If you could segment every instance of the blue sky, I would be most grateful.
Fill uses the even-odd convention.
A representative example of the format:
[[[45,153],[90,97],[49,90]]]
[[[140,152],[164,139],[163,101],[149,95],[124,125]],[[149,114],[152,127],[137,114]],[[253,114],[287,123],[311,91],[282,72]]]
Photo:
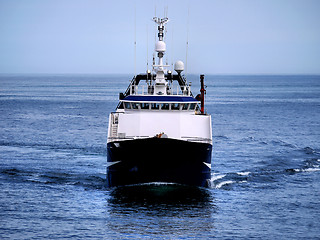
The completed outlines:
[[[0,0],[0,73],[134,73],[134,37],[136,32],[137,47],[136,62],[136,73],[145,72],[148,55],[149,66],[151,65],[155,39],[153,18],[156,12],[161,18],[164,14],[164,8],[168,6],[168,16],[170,20],[167,26],[167,58],[169,64],[177,60],[186,61],[186,51],[187,31],[189,40],[187,73],[224,74],[320,74],[320,0],[212,0],[182,1],[176,0],[164,1],[154,0],[118,1],[94,0]]]

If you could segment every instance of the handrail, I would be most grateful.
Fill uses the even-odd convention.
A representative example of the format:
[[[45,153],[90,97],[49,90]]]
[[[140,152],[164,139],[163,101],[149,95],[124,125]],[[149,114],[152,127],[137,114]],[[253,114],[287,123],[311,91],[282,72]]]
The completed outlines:
[[[181,139],[178,139],[174,138],[175,140],[179,140],[191,142],[204,142],[210,144],[212,144],[212,140],[208,138],[194,137],[181,137]],[[109,137],[110,140],[116,140],[114,139],[121,140],[127,140],[142,139],[151,138],[155,138],[155,136],[126,136],[124,137]]]
[[[123,98],[131,94],[136,94],[134,90],[132,93],[131,88],[133,86],[138,86],[141,80],[152,80],[154,79],[154,75],[148,74],[139,74],[135,76],[134,76],[125,92],[126,93],[121,94],[120,92],[121,97]],[[181,92],[185,91],[185,86],[187,86],[187,83],[185,78],[180,74],[165,74],[165,79],[169,81],[175,80],[176,81],[177,81],[180,87]],[[188,95],[194,97],[191,90],[189,88],[188,93]],[[120,108],[120,107],[122,104],[122,102],[119,102],[116,109]],[[180,95],[184,95],[183,93]]]

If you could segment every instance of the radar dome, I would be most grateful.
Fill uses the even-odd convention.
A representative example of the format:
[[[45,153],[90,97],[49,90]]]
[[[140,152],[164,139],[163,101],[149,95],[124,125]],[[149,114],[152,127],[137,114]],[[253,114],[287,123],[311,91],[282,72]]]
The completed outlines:
[[[155,51],[160,52],[165,52],[166,50],[166,45],[164,41],[157,41],[155,47]]]
[[[184,63],[182,61],[178,60],[179,61],[176,61],[174,65],[174,70],[178,73],[182,73],[180,72],[184,71]]]

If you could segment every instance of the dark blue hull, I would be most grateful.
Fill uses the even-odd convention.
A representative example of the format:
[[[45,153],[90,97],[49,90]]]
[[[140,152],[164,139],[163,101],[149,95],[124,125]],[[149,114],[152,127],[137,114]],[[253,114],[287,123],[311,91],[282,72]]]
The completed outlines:
[[[166,138],[150,138],[146,139],[129,140],[108,143],[107,148],[108,163],[107,172],[107,183],[108,187],[153,182],[165,182],[183,184],[196,186],[207,187],[211,176],[211,169],[207,166],[211,164],[211,159],[212,145],[210,144],[184,141]]]

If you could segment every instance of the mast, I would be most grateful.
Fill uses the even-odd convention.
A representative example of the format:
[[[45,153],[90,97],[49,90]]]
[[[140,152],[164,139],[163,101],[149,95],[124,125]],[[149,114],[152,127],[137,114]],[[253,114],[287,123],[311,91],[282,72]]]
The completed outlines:
[[[165,24],[170,20],[166,17],[164,18],[160,18],[154,17],[153,20],[158,26],[158,40],[155,45],[155,51],[157,52],[158,60],[158,65],[153,64],[153,70],[154,70],[156,74],[155,85],[155,89],[154,94],[157,95],[166,95],[167,82],[165,78],[165,67],[169,67],[168,65],[164,65],[163,62],[163,57],[165,53],[166,49],[166,45],[164,41],[164,36]]]

